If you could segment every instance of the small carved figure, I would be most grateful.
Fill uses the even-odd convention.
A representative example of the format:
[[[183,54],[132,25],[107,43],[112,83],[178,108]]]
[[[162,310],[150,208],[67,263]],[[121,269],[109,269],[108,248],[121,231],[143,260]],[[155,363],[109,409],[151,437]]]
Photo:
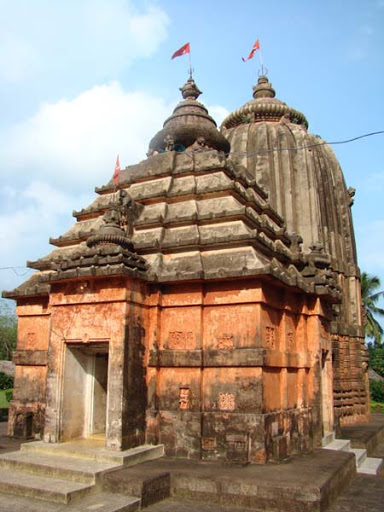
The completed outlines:
[[[185,409],[189,409],[190,389],[188,388],[180,388],[179,395],[179,408],[185,410]]]
[[[291,123],[291,120],[289,112],[285,112],[283,116],[280,118],[279,122],[282,124],[287,124]]]
[[[120,226],[121,216],[119,211],[117,205],[113,204],[111,204],[108,210],[104,213],[103,218],[105,224],[107,225]]]
[[[174,137],[171,135],[167,135],[164,140],[165,144],[165,150],[166,152],[170,151],[174,151]]]
[[[202,136],[199,136],[188,148],[187,146],[187,151],[200,151],[213,149],[207,145],[206,139]]]
[[[349,187],[347,191],[350,199],[349,200],[349,206],[352,206],[354,203],[354,198],[356,191],[356,189],[352,187]]]

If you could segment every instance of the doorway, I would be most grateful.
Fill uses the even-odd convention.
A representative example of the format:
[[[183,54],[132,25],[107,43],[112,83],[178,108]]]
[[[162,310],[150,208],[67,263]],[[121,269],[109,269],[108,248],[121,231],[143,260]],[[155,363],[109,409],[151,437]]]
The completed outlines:
[[[61,426],[61,439],[65,441],[78,438],[88,438],[95,435],[100,436],[105,436],[107,416],[108,394],[108,343],[90,343],[85,344],[79,343],[66,343],[63,395],[63,402]]]

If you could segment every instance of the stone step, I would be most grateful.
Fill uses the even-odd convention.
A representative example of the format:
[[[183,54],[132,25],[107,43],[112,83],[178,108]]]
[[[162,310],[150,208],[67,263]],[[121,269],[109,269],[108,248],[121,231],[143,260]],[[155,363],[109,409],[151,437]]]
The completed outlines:
[[[356,466],[357,468],[361,466],[362,463],[366,460],[367,456],[367,452],[365,449],[357,448],[351,448],[350,451],[355,454],[356,462]]]
[[[339,439],[335,439],[325,446],[324,449],[342,451],[346,451],[346,452],[350,451],[351,446],[349,440]]]
[[[59,505],[56,503],[47,502],[35,499],[1,493],[0,497],[0,512],[69,512],[135,512],[140,510],[140,499],[136,497],[130,497],[104,492],[88,495],[79,501],[65,505]]]
[[[163,500],[167,498],[171,495],[171,481],[170,472],[155,468],[151,468],[148,463],[138,465],[134,467],[126,468],[109,473],[104,475],[103,480],[103,490],[110,492],[131,496],[141,497],[141,506],[145,507]]]
[[[113,451],[105,448],[102,441],[97,441],[79,440],[66,443],[48,443],[41,441],[32,442],[21,445],[21,452],[48,454],[69,457],[80,459],[103,461],[108,462],[127,467],[162,457],[164,454],[164,445],[143,445],[123,451]]]
[[[383,461],[384,460],[380,458],[366,457],[366,458],[362,463],[357,469],[357,472],[363,474],[373,475],[377,475],[379,469]]]
[[[0,468],[0,492],[43,500],[66,504],[79,499],[94,491],[95,486],[87,484],[43,476],[35,475],[26,472],[18,471],[11,471],[7,468]]]
[[[102,461],[94,460],[77,459],[73,457],[67,457],[60,454],[49,454],[37,452],[19,451],[0,455],[0,468],[6,468],[10,470],[22,471],[36,475],[52,477],[87,484],[93,484],[97,483],[102,475],[109,471],[123,467],[114,463]]]
[[[323,439],[322,440],[322,447],[325,447],[333,441],[335,440],[335,431],[325,432]]]

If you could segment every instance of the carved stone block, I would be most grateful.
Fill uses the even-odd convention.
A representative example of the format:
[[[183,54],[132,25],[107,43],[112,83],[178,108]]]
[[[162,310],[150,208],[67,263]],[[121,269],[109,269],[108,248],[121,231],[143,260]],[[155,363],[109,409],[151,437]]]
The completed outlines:
[[[170,349],[178,350],[179,349],[184,349],[188,348],[194,340],[193,332],[189,331],[171,331],[169,334],[169,341],[168,345]]]
[[[266,344],[268,348],[275,349],[276,338],[275,333],[275,328],[270,326],[266,326],[265,329],[265,334]]]
[[[190,405],[190,389],[188,388],[180,388],[179,395],[179,408],[183,410],[185,410],[189,409]]]
[[[230,393],[220,393],[219,396],[219,406],[220,410],[224,410],[233,411],[235,408],[235,399],[234,394]]]
[[[234,346],[233,340],[233,336],[222,336],[222,337],[218,339],[218,348],[221,349],[228,350],[233,348]]]

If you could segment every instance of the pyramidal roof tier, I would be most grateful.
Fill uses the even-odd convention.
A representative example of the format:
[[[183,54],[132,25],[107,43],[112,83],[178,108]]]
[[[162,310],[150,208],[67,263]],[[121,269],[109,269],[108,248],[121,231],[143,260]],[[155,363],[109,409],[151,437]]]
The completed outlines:
[[[301,236],[286,231],[284,219],[270,206],[267,195],[248,171],[229,157],[230,144],[217,129],[216,124],[202,104],[196,101],[200,91],[190,78],[182,89],[183,99],[164,123],[164,128],[152,139],[148,158],[121,171],[117,191],[113,181],[95,190],[99,195],[91,205],[73,213],[77,220],[68,232],[50,241],[57,248],[48,255],[28,265],[39,271],[30,286],[26,284],[4,296],[14,297],[46,291],[47,283],[83,277],[130,276],[153,282],[175,282],[189,280],[203,280],[253,276],[272,276],[287,285],[301,288],[307,292],[327,296],[333,301],[338,301],[339,293],[336,279],[329,270],[329,257],[316,247],[308,255],[301,252]]]

